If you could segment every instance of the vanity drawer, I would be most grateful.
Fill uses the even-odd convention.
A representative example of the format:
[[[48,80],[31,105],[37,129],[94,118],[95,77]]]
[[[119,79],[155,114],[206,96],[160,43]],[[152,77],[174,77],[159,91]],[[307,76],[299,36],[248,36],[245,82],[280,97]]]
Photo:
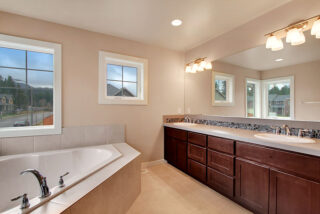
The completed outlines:
[[[208,166],[220,172],[230,176],[234,176],[234,156],[225,154],[208,149],[208,159],[207,166]]]
[[[188,159],[188,174],[200,181],[204,183],[206,182],[206,166],[190,159]]]
[[[207,184],[215,190],[227,196],[232,198],[234,195],[234,178],[232,177],[227,176],[215,170],[208,167],[207,170]]]
[[[192,159],[199,162],[203,164],[206,164],[206,148],[205,148],[195,145],[188,143],[188,158]]]
[[[171,128],[166,127],[165,130],[165,134],[169,136],[180,140],[185,141],[187,140],[187,131]]]
[[[208,148],[218,151],[233,155],[234,153],[234,141],[229,139],[220,138],[212,136],[208,136]]]
[[[292,152],[283,151],[283,150],[269,148],[267,147],[259,146],[248,143],[236,142],[236,156],[268,165],[275,168],[280,169],[286,172],[303,177],[309,179],[313,180],[320,181],[320,158],[315,157],[307,155],[300,154]]]
[[[206,140],[207,142],[206,138],[207,139],[206,135],[190,132],[188,134],[188,142],[201,146],[206,147]]]

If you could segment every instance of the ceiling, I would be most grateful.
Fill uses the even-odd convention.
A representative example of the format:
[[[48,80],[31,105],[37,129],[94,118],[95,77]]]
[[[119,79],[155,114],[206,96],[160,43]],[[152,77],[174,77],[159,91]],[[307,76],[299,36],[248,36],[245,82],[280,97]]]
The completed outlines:
[[[291,0],[191,0],[1,0],[0,10],[26,16],[93,31],[167,48],[181,51],[185,51],[227,32],[276,8],[290,1]],[[176,18],[182,19],[183,23],[181,27],[171,27],[170,22]]]
[[[227,63],[251,69],[260,71],[267,70],[294,65],[300,64],[313,61],[320,60],[320,39],[316,39],[313,35],[312,37],[309,31],[304,32],[307,41],[303,44],[298,46],[292,46],[291,44],[285,43],[285,38],[283,39],[284,45],[284,49],[274,52],[269,49],[266,49],[264,45],[254,48],[223,58],[219,60]],[[283,61],[278,62],[274,61],[277,59],[283,59]]]

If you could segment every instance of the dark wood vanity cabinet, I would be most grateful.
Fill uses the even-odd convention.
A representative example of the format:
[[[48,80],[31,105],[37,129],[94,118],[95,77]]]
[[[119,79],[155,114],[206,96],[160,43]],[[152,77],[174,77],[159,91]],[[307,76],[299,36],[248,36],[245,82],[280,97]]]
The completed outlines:
[[[176,129],[165,127],[165,158],[170,164],[187,173],[198,180],[257,214],[320,214],[320,158],[312,156],[258,145],[244,142],[236,142],[232,140]]]

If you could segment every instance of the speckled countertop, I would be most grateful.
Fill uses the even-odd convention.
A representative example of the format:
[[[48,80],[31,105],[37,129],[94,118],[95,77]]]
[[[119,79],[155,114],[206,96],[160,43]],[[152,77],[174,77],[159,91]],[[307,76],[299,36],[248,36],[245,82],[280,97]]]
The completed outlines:
[[[255,137],[258,134],[262,134],[262,132],[241,129],[222,127],[199,124],[174,123],[164,123],[164,126],[189,131],[210,135],[223,138],[233,139],[233,140],[246,142],[270,147],[306,154],[312,155],[320,157],[320,139],[313,139],[316,143],[300,143],[280,142],[276,142]]]

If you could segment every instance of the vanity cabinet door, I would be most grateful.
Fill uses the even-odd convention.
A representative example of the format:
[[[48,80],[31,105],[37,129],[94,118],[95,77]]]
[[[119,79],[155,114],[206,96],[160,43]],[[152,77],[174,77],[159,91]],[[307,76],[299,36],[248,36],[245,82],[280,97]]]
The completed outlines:
[[[236,188],[235,197],[238,202],[249,209],[253,211],[257,214],[268,214],[269,186],[269,168],[265,166],[249,161],[236,158]]]
[[[165,136],[165,143],[164,147],[165,151],[164,150],[165,160],[169,163],[175,166],[176,162],[176,140],[173,138],[169,136]]]
[[[176,167],[181,170],[186,172],[187,170],[187,142],[177,140],[176,143]]]
[[[311,181],[292,175],[277,171],[271,170],[270,175],[270,214],[308,214],[320,214],[320,184],[315,182]]]

